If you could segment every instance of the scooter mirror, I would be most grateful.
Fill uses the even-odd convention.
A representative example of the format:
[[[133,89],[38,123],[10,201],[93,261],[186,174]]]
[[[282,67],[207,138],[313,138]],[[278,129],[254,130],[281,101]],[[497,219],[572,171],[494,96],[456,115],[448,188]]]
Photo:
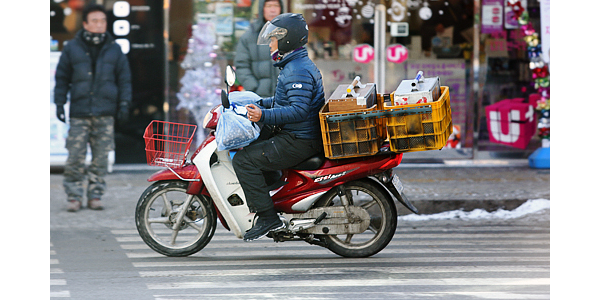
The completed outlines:
[[[236,80],[236,76],[235,71],[234,71],[232,66],[228,65],[227,64],[226,71],[226,76],[225,81],[227,85],[231,87],[232,86],[234,85]]]
[[[225,90],[221,90],[221,98],[222,106],[227,109],[230,107],[230,103],[229,101],[227,92]]]

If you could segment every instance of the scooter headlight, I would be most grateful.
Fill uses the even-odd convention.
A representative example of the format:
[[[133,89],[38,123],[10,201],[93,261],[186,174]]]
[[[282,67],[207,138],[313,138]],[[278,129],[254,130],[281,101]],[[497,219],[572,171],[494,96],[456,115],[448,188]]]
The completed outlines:
[[[204,117],[202,126],[203,128],[216,129],[221,110],[221,105],[218,105],[210,110]]]

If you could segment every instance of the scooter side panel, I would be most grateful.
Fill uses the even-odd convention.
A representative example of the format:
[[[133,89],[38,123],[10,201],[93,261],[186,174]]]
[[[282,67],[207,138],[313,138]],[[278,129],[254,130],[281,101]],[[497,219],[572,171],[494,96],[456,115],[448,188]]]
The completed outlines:
[[[211,166],[210,168],[213,175],[216,179],[215,183],[221,196],[225,201],[222,203],[233,216],[242,233],[251,228],[254,215],[250,213],[245,196],[245,195],[232,165],[231,157],[227,151],[217,151],[219,161]]]
[[[292,170],[288,170],[284,171],[283,180],[287,182],[283,187],[272,196],[274,202],[277,209],[289,213],[294,213],[303,212],[293,209],[301,207],[303,209],[307,206],[293,206],[298,202],[305,198],[322,191],[327,191],[333,187],[343,183],[363,178],[397,166],[400,162],[402,158],[402,154],[392,154],[388,156],[374,156],[363,158],[343,160],[328,160],[321,169],[308,171]]]
[[[205,144],[192,161],[198,168],[206,188],[219,212],[226,221],[232,231],[238,238],[242,238],[244,232],[252,226],[253,214],[250,214],[241,187],[233,169],[228,151],[216,151],[216,143],[214,140]],[[242,203],[238,206],[236,202],[232,201],[234,205],[228,201],[233,194],[237,194]],[[218,155],[218,162],[211,164],[211,158],[214,152]]]

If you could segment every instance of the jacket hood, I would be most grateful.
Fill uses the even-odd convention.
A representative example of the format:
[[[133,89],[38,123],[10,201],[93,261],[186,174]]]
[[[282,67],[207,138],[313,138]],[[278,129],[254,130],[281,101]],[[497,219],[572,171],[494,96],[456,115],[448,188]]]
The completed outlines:
[[[264,7],[267,0],[259,0],[258,9],[258,15],[256,20],[252,23],[256,31],[260,31],[266,22],[264,18]],[[284,5],[282,0],[278,0],[281,7],[281,13],[285,12],[284,11]]]

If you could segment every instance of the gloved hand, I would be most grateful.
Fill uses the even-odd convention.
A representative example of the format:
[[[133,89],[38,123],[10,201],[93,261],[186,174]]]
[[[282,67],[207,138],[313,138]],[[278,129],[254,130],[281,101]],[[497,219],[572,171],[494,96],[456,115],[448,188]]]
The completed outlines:
[[[56,115],[59,120],[64,123],[66,123],[66,120],[64,106],[62,105],[57,105],[56,108]]]
[[[119,109],[117,115],[118,122],[121,124],[128,122],[129,118],[129,104],[126,102],[121,102],[119,106]]]

